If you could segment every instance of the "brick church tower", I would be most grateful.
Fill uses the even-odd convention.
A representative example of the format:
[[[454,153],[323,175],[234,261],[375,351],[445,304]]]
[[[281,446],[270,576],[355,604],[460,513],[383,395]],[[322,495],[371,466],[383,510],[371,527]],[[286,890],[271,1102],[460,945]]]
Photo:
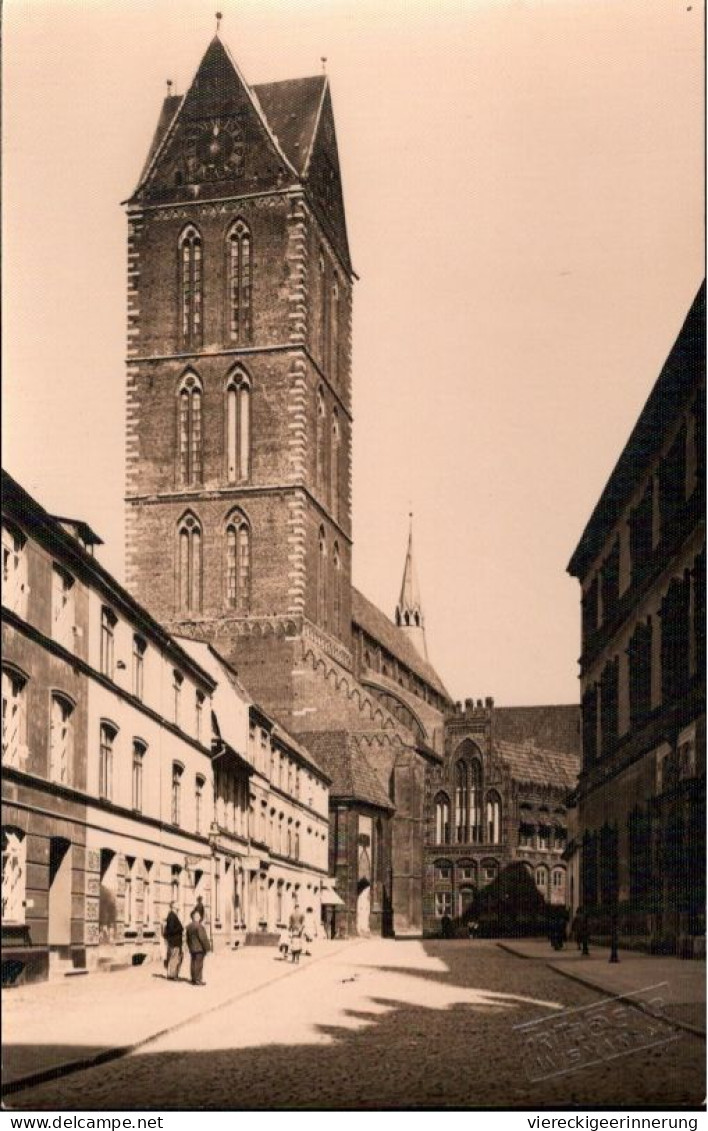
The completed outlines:
[[[128,202],[127,578],[130,589],[169,628],[211,640],[235,663],[255,695],[287,721],[292,709],[293,642],[306,631],[349,667],[351,642],[351,391],[350,356],[352,279],[331,99],[326,75],[249,87],[218,35],[211,42],[186,95],[165,97],[154,138],[137,188]]]

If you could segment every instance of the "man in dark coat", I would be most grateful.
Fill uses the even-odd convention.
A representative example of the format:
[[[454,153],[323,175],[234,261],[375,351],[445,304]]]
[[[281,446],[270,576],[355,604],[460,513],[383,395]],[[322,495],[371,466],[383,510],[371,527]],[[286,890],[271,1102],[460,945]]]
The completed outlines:
[[[178,980],[179,972],[183,957],[183,926],[176,912],[177,904],[172,902],[163,929],[163,936],[166,942],[167,948],[165,963],[168,980]]]
[[[210,943],[199,913],[196,909],[191,912],[191,921],[186,930],[186,939],[191,959],[191,981],[193,985],[206,985],[202,978],[204,959],[210,948]]]

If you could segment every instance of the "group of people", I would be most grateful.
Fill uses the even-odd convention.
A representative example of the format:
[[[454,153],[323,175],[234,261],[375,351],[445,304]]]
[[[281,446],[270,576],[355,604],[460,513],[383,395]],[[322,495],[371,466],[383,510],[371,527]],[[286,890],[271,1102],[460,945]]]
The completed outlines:
[[[310,946],[317,935],[317,923],[312,906],[308,907],[304,914],[296,903],[289,919],[288,927],[281,931],[278,944],[281,960],[287,961],[289,956],[294,964],[298,964],[304,948],[305,956],[311,955]]]
[[[197,902],[190,915],[190,921],[185,930],[177,912],[177,904],[172,902],[163,929],[163,935],[166,945],[166,956],[164,962],[168,980],[178,981],[184,955],[183,943],[186,935],[186,943],[190,956],[190,980],[192,985],[204,987],[203,970],[205,957],[212,947],[203,924],[205,911],[202,899],[198,897]]]
[[[554,950],[563,950],[567,935],[567,924],[569,916],[567,909],[563,908],[551,920],[549,931],[549,939]],[[589,924],[583,908],[578,908],[571,927],[571,933],[583,955],[589,955]]]

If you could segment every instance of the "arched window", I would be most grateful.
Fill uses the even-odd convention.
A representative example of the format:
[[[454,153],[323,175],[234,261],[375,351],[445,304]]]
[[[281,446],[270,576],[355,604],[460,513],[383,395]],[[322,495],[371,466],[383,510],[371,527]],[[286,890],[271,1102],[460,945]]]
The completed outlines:
[[[468,838],[468,771],[465,762],[461,760],[456,763],[455,772],[455,839],[457,843],[465,843]]]
[[[341,631],[342,605],[342,577],[340,553],[338,543],[335,541],[333,549],[333,630],[336,635],[340,635]]]
[[[323,489],[325,481],[325,405],[323,389],[320,387],[317,392],[316,415],[316,485],[319,490]]]
[[[245,222],[239,219],[230,229],[227,237],[228,257],[228,294],[230,335],[233,340],[249,340],[251,335],[252,285],[252,249],[251,234]]]
[[[100,728],[99,769],[99,798],[111,800],[113,796],[113,756],[114,744],[117,734],[117,730],[112,724],[103,722]]]
[[[191,514],[186,514],[178,526],[178,586],[179,608],[181,612],[193,612],[202,610],[202,545],[201,530],[198,520]]]
[[[180,300],[181,334],[183,346],[199,346],[202,340],[202,243],[200,234],[192,224],[183,231],[179,241],[180,265]]]
[[[227,477],[229,483],[248,479],[250,473],[251,423],[251,386],[248,377],[242,370],[238,369],[229,377],[226,388],[226,433]]]
[[[26,689],[27,679],[15,669],[2,667],[2,765],[20,768],[24,766],[27,753],[26,738]]]
[[[486,838],[489,843],[496,844],[500,844],[501,834],[501,799],[495,790],[487,794],[486,809]]]
[[[329,324],[328,291],[326,279],[326,267],[324,254],[321,248],[319,259],[320,287],[320,355],[323,368],[327,365],[329,336]]]
[[[535,875],[535,879],[536,885],[540,893],[545,897],[547,896],[548,882],[548,872],[545,866],[541,865],[536,868]]]
[[[65,785],[70,783],[72,771],[74,733],[73,718],[74,704],[64,696],[59,694],[53,694],[51,698],[49,760],[49,780]]]
[[[482,813],[482,773],[480,763],[475,759],[470,765],[470,839],[474,842],[479,843],[483,842]]]
[[[195,373],[188,371],[184,376],[179,386],[177,402],[178,410],[178,452],[179,456],[178,473],[179,482],[187,486],[200,483],[202,478],[202,386]]]
[[[327,608],[327,589],[326,582],[327,560],[327,554],[326,539],[324,530],[321,526],[319,533],[318,548],[318,582],[317,589],[318,611],[318,621],[321,626],[326,628],[328,623]]]
[[[23,924],[25,920],[26,870],[26,834],[18,828],[5,826],[2,829],[2,900],[1,912],[2,922],[9,924]]]
[[[450,807],[448,797],[443,793],[438,793],[435,799],[435,841],[439,844],[446,844],[450,842]]]
[[[330,499],[332,514],[337,520],[339,512],[339,460],[340,438],[340,426],[338,412],[335,406],[333,410],[330,458]]]
[[[250,528],[246,519],[239,511],[230,516],[226,530],[226,601],[228,606],[243,613],[248,611],[250,604],[251,542]]]
[[[335,275],[332,285],[331,293],[330,330],[330,378],[333,383],[337,382],[338,374],[338,350],[339,342],[338,338],[339,306],[339,288],[337,276]]]

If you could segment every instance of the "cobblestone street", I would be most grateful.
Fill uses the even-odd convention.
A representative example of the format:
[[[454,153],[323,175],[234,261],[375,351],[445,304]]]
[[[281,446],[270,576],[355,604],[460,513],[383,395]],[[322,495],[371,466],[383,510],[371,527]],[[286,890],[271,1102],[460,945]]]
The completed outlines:
[[[393,942],[374,939],[335,950],[322,943],[318,955],[284,978],[270,951],[258,959],[282,975],[201,1017],[187,1021],[127,1057],[10,1095],[5,1102],[14,1109],[135,1109],[319,1107],[578,1107],[695,1106],[703,1102],[705,1043],[698,1037],[684,1031],[675,1039],[558,1076],[532,1081],[524,1066],[521,1037],[515,1026],[602,1002],[603,994],[565,978],[539,961],[524,960],[486,942]],[[233,956],[234,970],[227,987],[230,998],[237,992],[238,956]],[[201,993],[186,986],[175,992]]]

